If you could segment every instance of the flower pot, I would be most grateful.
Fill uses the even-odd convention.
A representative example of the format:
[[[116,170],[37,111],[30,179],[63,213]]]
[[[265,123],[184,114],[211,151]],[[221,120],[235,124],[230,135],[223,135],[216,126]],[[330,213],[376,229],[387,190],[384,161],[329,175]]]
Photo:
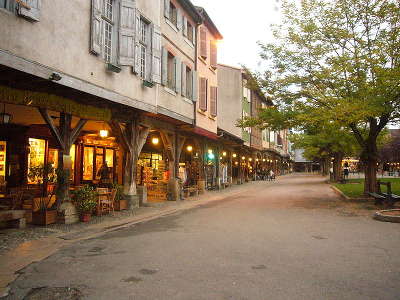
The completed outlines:
[[[118,211],[124,210],[128,209],[128,201],[126,200],[119,200],[115,201],[115,210]]]
[[[84,213],[80,215],[80,220],[83,222],[89,222],[91,218],[91,213]]]
[[[41,211],[32,212],[32,223],[36,225],[46,226],[47,225],[51,224],[56,223],[57,219],[57,210],[45,210],[47,211],[39,210]]]

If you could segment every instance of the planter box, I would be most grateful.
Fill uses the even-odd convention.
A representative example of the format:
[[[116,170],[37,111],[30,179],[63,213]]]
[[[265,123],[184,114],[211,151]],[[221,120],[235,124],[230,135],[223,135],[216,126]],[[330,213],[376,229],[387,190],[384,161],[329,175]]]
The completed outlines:
[[[128,209],[128,201],[126,200],[120,200],[115,202],[115,207],[114,207],[116,211],[119,211]]]
[[[57,210],[50,210],[46,211],[40,211],[32,212],[32,223],[36,225],[41,225],[43,226],[56,223],[57,219]]]

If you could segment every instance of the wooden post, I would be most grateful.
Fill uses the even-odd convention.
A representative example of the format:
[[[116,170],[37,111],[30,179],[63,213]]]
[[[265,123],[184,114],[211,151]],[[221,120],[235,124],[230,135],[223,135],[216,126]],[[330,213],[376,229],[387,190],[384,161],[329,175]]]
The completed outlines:
[[[125,126],[118,122],[113,120],[109,124],[114,133],[118,136],[126,153],[125,159],[124,178],[124,196],[129,202],[129,209],[132,210],[140,205],[137,198],[136,178],[137,162],[140,154],[148,136],[150,129],[150,127],[140,126],[137,118],[135,118],[126,123]]]
[[[58,169],[57,200],[55,204],[58,210],[61,204],[70,200],[69,192],[70,182],[70,176],[72,168],[72,161],[70,155],[70,149],[79,135],[87,121],[86,119],[80,119],[74,129],[71,128],[72,114],[61,112],[60,115],[59,128],[55,125],[53,120],[46,108],[38,108],[41,115],[49,127],[52,134],[56,140],[60,148],[58,156]]]

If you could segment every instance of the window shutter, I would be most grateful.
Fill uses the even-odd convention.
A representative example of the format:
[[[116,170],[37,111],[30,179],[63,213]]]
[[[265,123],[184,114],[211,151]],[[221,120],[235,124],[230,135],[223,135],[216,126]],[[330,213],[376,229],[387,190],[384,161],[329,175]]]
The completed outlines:
[[[182,77],[182,65],[181,60],[179,57],[175,57],[175,91],[179,94],[181,93]]]
[[[218,97],[217,92],[218,94],[218,88],[216,87],[210,87],[210,112],[211,116],[216,117],[217,115],[217,101]]]
[[[135,8],[135,59],[134,66],[133,70],[135,74],[140,74],[141,65],[140,62],[140,53],[139,49],[140,49],[139,45],[140,31],[140,13],[137,8],[136,10]]]
[[[197,28],[195,24],[192,28],[193,32],[193,44],[197,47],[198,42],[196,32],[197,34],[196,28]]]
[[[203,27],[201,27],[200,30],[200,56],[203,56],[201,57],[206,58],[207,56],[207,36],[206,29]]]
[[[188,30],[187,23],[187,19],[184,15],[183,17],[183,34],[186,38],[188,35]]]
[[[102,22],[101,15],[103,4],[103,0],[92,0],[91,19],[91,40],[90,51],[96,55],[100,55],[101,54],[102,42]]]
[[[153,25],[152,28],[152,81],[155,83],[161,83],[161,58],[162,54],[161,41],[161,31],[159,26]]]
[[[192,101],[195,102],[198,100],[198,80],[197,71],[192,71]]]
[[[181,88],[181,93],[183,97],[188,97],[188,95],[186,95],[187,84],[186,79],[186,66],[182,61],[181,70],[181,83],[182,81]]]
[[[135,0],[122,0],[120,7],[120,15],[119,38],[119,64],[123,66],[134,66],[135,62],[135,53],[134,49],[135,45]]]
[[[18,7],[18,14],[21,16],[33,21],[39,21],[40,19],[40,14],[41,0],[23,0],[19,1],[21,2]]]
[[[200,79],[200,86],[199,91],[200,95],[199,108],[204,111],[208,110],[207,109],[207,79],[202,77]]]
[[[161,77],[162,81],[162,85],[167,86],[168,84],[168,52],[166,48],[162,47],[162,54],[161,67],[161,71],[162,75]]]
[[[170,0],[164,0],[164,16],[168,19],[169,19],[170,13]]]
[[[178,30],[182,30],[183,24],[183,17],[181,9],[177,8],[177,28]]]
[[[217,67],[217,42],[215,40],[211,40],[213,41],[210,41],[210,64],[212,68],[216,69]]]

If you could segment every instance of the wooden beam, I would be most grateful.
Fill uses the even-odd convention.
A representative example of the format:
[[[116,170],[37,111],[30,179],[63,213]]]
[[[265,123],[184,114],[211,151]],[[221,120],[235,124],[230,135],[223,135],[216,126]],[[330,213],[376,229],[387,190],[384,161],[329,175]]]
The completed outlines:
[[[41,115],[49,127],[51,132],[57,141],[62,150],[65,150],[65,145],[64,140],[63,140],[59,130],[55,125],[48,111],[48,109],[42,108],[38,108],[39,111]]]
[[[160,136],[161,138],[167,153],[168,159],[171,161],[175,161],[174,144],[170,136],[165,131],[161,130],[160,131]]]
[[[84,119],[80,119],[78,122],[78,123],[72,131],[70,136],[69,143],[71,147],[74,142],[75,142],[81,132],[83,127],[84,127],[88,120]]]

